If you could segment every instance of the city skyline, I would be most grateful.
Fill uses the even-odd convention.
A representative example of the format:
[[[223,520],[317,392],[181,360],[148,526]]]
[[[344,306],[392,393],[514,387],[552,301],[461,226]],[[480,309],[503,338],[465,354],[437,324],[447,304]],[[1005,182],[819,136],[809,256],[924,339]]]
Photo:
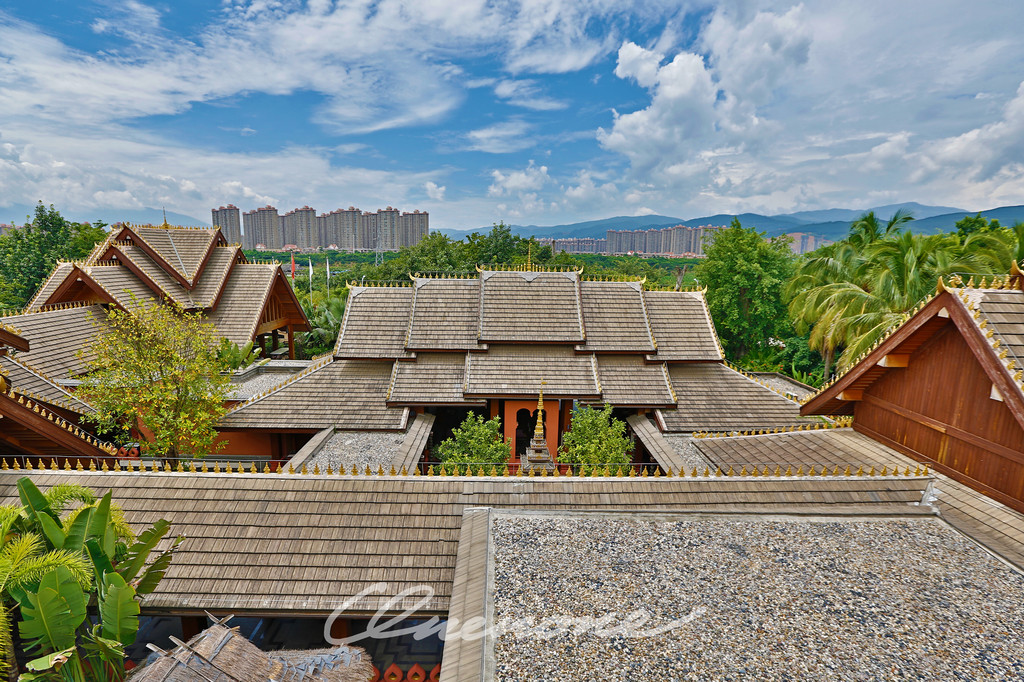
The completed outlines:
[[[220,227],[229,243],[239,243],[245,248],[314,250],[328,247],[348,251],[378,250],[378,241],[380,250],[395,251],[404,246],[413,246],[429,233],[429,213],[417,209],[410,212],[402,212],[390,206],[375,212],[363,211],[353,206],[344,209],[340,208],[318,215],[315,209],[307,205],[280,214],[276,207],[269,204],[244,212],[232,203],[211,209],[212,225]]]
[[[434,0],[386,0],[368,5],[314,0],[152,3],[130,0],[116,3],[72,3],[55,13],[48,3],[10,3],[0,11],[0,83],[6,98],[0,117],[0,209],[42,201],[74,212],[163,208],[201,218],[214,205],[324,206],[340,194],[358,206],[414,205],[430,212],[437,228],[467,229],[497,223],[552,225],[614,215],[707,215],[868,206],[910,201],[976,210],[1024,202],[1024,90],[1020,71],[1024,50],[1014,31],[1024,16],[1020,3],[969,4],[963,0],[843,3],[809,0],[601,2],[483,3],[452,7]]]

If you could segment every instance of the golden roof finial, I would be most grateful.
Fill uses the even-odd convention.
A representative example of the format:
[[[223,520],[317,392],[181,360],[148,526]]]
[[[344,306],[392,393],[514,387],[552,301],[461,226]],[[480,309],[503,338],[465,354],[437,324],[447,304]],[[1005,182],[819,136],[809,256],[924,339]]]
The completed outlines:
[[[170,226],[167,220],[165,207],[162,207],[163,215],[163,222],[161,226],[161,227],[165,228],[169,228]]]
[[[537,410],[537,420],[535,429],[534,438],[539,439],[544,439],[543,412],[544,408],[543,401],[543,387],[546,383],[546,381],[542,379],[539,394]]]
[[[527,271],[532,271],[532,239],[528,244],[528,254],[527,267]]]

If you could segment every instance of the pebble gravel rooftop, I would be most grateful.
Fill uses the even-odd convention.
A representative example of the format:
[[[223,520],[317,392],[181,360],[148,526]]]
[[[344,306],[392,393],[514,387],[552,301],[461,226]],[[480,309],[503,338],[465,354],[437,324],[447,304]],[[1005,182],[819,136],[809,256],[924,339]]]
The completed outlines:
[[[490,590],[496,621],[506,622],[524,617],[594,617],[643,609],[651,615],[645,629],[692,616],[692,621],[653,637],[641,638],[560,632],[546,639],[502,634],[493,643],[495,678],[505,680],[1024,680],[1024,576],[936,518],[830,518],[706,516],[685,519],[511,515],[492,518],[493,580]]]
[[[333,435],[323,448],[308,464],[310,471],[315,464],[325,471],[329,465],[336,472],[341,464],[347,472],[356,467],[360,472],[367,467],[376,472],[379,466],[388,471],[392,464],[395,452],[399,450],[405,436],[405,433],[375,432],[349,432],[341,431]]]

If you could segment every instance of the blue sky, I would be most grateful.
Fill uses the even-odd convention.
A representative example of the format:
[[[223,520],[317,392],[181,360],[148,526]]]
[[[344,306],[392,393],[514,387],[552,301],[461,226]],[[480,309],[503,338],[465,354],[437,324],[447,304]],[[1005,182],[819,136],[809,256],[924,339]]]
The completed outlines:
[[[925,0],[839,2],[551,0],[380,0],[357,2],[262,0],[191,1],[15,0],[0,9],[0,207],[46,201],[66,210],[101,212],[162,206],[209,221],[209,208],[231,202],[247,210],[270,202],[283,211],[297,206],[429,209],[432,227],[472,228],[498,221],[545,225],[621,215],[656,213],[683,217],[747,211],[773,213],[840,206],[854,209],[906,200],[979,209],[1024,202],[1024,43],[1016,33],[1024,21],[1024,2]]]

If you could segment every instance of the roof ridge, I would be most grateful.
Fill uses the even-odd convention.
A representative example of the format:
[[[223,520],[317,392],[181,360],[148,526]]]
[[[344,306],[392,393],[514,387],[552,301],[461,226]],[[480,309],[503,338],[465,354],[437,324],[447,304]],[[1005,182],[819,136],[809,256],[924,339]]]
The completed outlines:
[[[250,327],[248,337],[253,337],[259,325],[263,312],[271,293],[274,284],[276,280],[276,271],[272,271],[271,277],[269,278],[265,289],[260,299],[260,313],[255,317],[254,321]],[[279,269],[280,265],[273,269]]]
[[[91,408],[92,407],[89,403],[73,394],[61,386],[51,377],[41,370],[19,358],[14,354],[8,354],[5,357],[36,377],[51,385],[72,400]],[[81,412],[67,404],[50,401],[42,397],[36,396],[36,400],[52,403],[76,412]]]
[[[301,371],[297,373],[290,375],[274,386],[232,408],[224,414],[224,418],[264,399],[270,396],[294,382],[306,377],[334,363],[335,360],[332,354],[325,354],[315,359],[313,363]]]
[[[25,307],[25,311],[33,308],[37,298],[45,291],[47,286],[56,276],[62,266],[74,266],[74,262],[70,261],[58,260],[47,278],[43,282]]]

